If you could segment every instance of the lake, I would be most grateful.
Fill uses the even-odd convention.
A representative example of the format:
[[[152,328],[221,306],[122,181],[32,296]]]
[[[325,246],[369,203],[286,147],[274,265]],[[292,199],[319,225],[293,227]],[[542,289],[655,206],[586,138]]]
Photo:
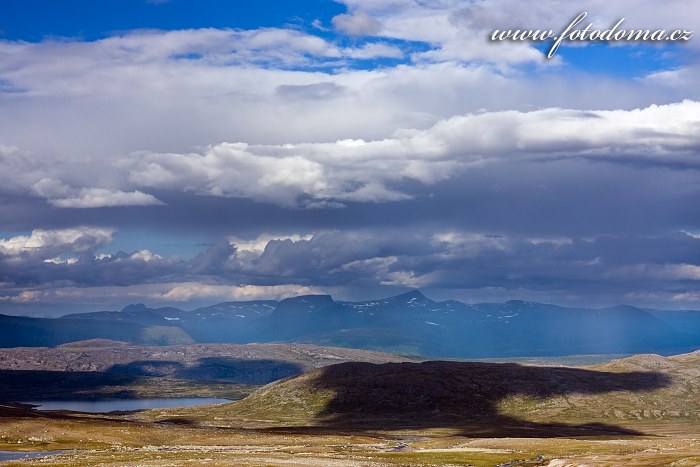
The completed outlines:
[[[219,404],[233,402],[227,399],[213,398],[152,398],[150,399],[128,399],[88,401],[66,400],[30,401],[24,403],[38,406],[36,410],[66,410],[79,412],[98,413],[106,413],[116,411],[128,411],[172,407],[184,407],[209,404]]]
[[[0,450],[0,462],[14,460],[35,458],[53,455],[61,454],[69,451],[64,450],[46,451],[23,452],[15,451],[6,451]]]

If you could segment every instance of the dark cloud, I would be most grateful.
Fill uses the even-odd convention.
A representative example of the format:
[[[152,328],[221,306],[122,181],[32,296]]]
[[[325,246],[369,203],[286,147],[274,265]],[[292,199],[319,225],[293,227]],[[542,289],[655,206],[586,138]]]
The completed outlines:
[[[44,238],[57,239],[50,248],[22,251],[5,249],[0,261],[0,280],[4,285],[6,301],[20,301],[35,298],[26,291],[38,292],[69,287],[124,287],[157,284],[158,292],[149,296],[162,302],[174,297],[196,297],[199,292],[213,293],[208,284],[222,287],[226,284],[262,287],[295,285],[333,290],[376,290],[379,286],[396,290],[418,287],[428,290],[497,291],[506,297],[515,294],[527,299],[542,293],[594,302],[655,301],[692,301],[700,275],[700,239],[696,234],[680,232],[661,235],[601,235],[593,237],[531,236],[515,233],[493,233],[445,228],[432,230],[425,227],[401,226],[392,229],[380,228],[317,232],[313,235],[264,237],[248,240],[230,239],[217,242],[189,260],[162,257],[147,250],[95,255],[94,250],[101,240],[86,243],[86,236],[64,231],[44,233]],[[191,284],[183,293],[181,283]],[[17,239],[11,239],[9,244],[18,245]]]

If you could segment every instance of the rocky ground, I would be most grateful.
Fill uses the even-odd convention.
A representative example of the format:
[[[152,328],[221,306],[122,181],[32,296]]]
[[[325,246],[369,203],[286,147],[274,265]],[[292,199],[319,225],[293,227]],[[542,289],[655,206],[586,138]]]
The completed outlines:
[[[362,361],[379,363],[405,361],[411,359],[385,353],[299,344],[204,344],[161,346],[132,345],[106,340],[93,340],[62,345],[54,348],[22,348],[0,349],[0,402],[31,400],[169,397],[216,397],[239,399],[260,386],[279,379],[297,375],[309,370],[341,362]]]

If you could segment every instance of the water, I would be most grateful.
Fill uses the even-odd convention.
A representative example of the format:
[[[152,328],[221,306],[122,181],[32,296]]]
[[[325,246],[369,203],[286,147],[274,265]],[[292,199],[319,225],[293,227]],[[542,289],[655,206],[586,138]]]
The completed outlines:
[[[11,451],[6,451],[0,450],[0,462],[7,461],[24,459],[28,459],[61,454],[69,451],[64,450],[44,451],[25,452]]]
[[[566,366],[577,367],[593,365],[609,362],[609,361],[628,357],[634,354],[586,354],[584,355],[552,356],[536,357],[517,357],[489,358],[475,359],[472,361],[477,361],[491,363],[515,363],[532,365],[551,366]]]
[[[99,413],[106,413],[116,411],[128,411],[172,407],[184,407],[208,404],[218,404],[231,402],[231,400],[215,398],[155,398],[151,399],[128,399],[87,401],[65,400],[34,401],[24,402],[24,403],[38,406],[36,410],[66,410],[78,412]]]

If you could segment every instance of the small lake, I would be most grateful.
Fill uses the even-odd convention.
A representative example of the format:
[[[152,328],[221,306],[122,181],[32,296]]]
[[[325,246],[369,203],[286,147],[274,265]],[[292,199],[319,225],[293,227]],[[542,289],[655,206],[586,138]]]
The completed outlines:
[[[79,412],[98,413],[106,413],[116,411],[127,411],[174,407],[185,407],[209,404],[219,404],[233,402],[227,399],[213,398],[153,398],[151,399],[127,399],[87,401],[65,400],[33,401],[23,402],[24,403],[38,406],[36,410],[66,410]]]
[[[64,450],[48,451],[23,452],[15,451],[6,451],[0,450],[0,462],[6,461],[35,458],[53,455],[61,454],[69,451]]]

